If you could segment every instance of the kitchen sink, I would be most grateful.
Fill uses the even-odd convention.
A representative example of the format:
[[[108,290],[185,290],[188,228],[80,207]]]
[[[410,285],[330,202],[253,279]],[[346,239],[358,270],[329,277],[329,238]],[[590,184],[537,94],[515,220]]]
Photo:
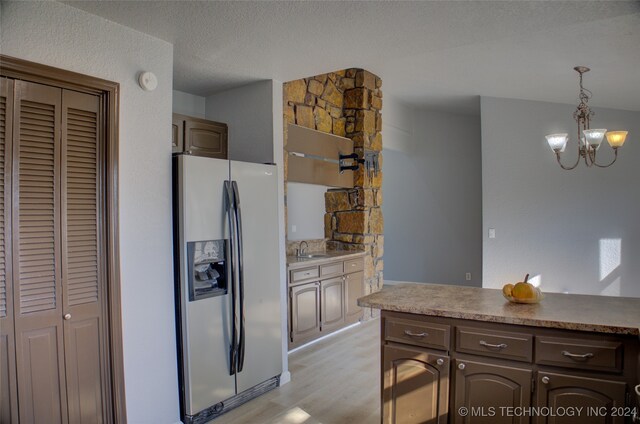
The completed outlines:
[[[296,258],[304,258],[308,259],[317,258],[325,258],[329,257],[329,255],[323,254],[307,254],[303,255],[296,255]]]

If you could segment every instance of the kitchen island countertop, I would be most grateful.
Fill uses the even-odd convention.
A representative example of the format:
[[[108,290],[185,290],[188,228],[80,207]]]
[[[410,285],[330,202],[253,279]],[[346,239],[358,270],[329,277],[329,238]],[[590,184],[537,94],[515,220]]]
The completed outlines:
[[[616,334],[640,335],[640,298],[632,298],[554,293],[544,293],[545,297],[539,304],[515,304],[508,301],[502,296],[501,290],[451,285],[429,284],[400,284],[385,288],[381,291],[362,297],[357,301],[360,306],[392,311],[411,313],[421,315],[464,319],[531,326]]]

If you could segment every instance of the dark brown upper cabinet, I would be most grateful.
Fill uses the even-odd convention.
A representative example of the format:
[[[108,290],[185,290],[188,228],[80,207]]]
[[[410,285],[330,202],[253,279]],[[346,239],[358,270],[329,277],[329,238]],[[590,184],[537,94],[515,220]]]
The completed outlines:
[[[227,124],[207,120],[178,114],[174,114],[172,125],[172,152],[223,159],[228,159],[228,128]]]

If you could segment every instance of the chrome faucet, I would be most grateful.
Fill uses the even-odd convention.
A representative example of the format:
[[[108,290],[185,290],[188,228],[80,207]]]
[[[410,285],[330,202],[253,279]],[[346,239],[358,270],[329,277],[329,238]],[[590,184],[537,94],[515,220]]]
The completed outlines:
[[[304,256],[306,253],[307,248],[308,250],[308,244],[306,241],[302,241],[299,245],[297,256]],[[305,247],[305,248],[302,247],[304,243]]]

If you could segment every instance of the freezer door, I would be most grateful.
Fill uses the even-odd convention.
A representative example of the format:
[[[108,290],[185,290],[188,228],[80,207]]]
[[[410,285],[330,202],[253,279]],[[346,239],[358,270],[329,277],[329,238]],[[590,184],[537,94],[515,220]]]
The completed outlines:
[[[280,280],[279,235],[277,177],[276,166],[231,161],[231,178],[236,184],[239,201],[238,209],[241,218],[242,232],[244,292],[244,359],[241,370],[237,375],[237,389],[239,393],[282,373],[282,346]]]
[[[229,240],[228,222],[225,212],[224,181],[229,179],[229,161],[202,157],[180,156],[178,160],[178,196],[180,215],[179,226],[181,253],[181,317],[184,387],[183,400],[186,414],[192,415],[235,395],[235,376],[230,374],[229,356],[231,341],[231,290],[225,295],[189,301],[187,279],[188,267],[187,242],[224,239]]]

